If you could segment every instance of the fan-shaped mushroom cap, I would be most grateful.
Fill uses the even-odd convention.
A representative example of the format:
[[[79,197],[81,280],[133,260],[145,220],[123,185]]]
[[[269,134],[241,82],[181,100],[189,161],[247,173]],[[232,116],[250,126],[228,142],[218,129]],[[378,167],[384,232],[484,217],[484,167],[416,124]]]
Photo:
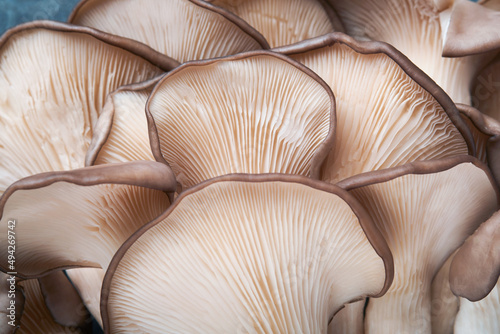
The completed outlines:
[[[441,18],[445,19],[447,25],[450,17],[437,9],[448,7],[442,1],[438,1],[438,6],[431,0],[329,0],[343,24],[347,33],[358,39],[382,41],[392,45],[404,54],[443,88],[455,102],[470,104],[470,86],[478,70],[486,64],[491,58],[492,54],[477,55],[460,58],[448,58],[442,57],[444,40],[441,25]],[[463,30],[477,31],[482,22],[480,17],[476,17],[475,23],[455,21]],[[474,39],[481,40],[480,36],[474,35]]]
[[[291,44],[328,33],[336,31],[342,31],[341,24],[333,10],[325,3],[321,0],[253,0],[249,1],[243,0],[209,0],[208,2],[226,9],[236,14],[247,22],[264,36],[272,47],[276,47]]]
[[[15,220],[16,246],[16,271],[20,277],[38,277],[54,269],[81,266],[106,268],[114,253],[127,238],[141,226],[157,217],[169,206],[169,200],[164,191],[175,191],[176,182],[170,169],[165,165],[154,162],[134,162],[136,163],[105,165],[61,172],[44,173],[22,179],[9,187],[0,200],[0,224],[1,237],[6,243],[8,221]],[[0,268],[7,273],[7,248],[1,250]]]
[[[137,40],[151,46],[152,48],[181,62],[218,57],[256,49],[269,48],[264,38],[244,21],[223,9],[200,0],[83,0],[75,9],[69,18],[69,22],[80,25],[92,27],[103,31]]]
[[[338,185],[349,190],[364,206],[387,241],[394,257],[395,265],[395,280],[387,292],[383,297],[370,299],[366,312],[365,330],[377,333],[387,333],[387,325],[396,333],[405,333],[430,332],[431,324],[431,280],[448,257],[479,225],[497,209],[500,195],[494,182],[485,165],[469,155],[439,160],[413,163],[391,169],[362,174],[340,182]]]
[[[460,309],[457,315],[454,328],[454,333],[457,334],[484,333],[500,333],[500,283],[497,283],[488,295],[483,299],[476,302],[472,302],[464,298],[460,298]]]
[[[100,309],[100,298],[102,285],[105,273],[104,269],[98,268],[75,268],[73,269],[66,270],[66,273],[77,290],[82,299],[84,304],[102,328],[102,321]]]
[[[284,56],[264,51],[257,51],[220,59],[186,63],[167,75],[156,86],[147,103],[146,110],[149,119],[151,146],[156,160],[170,165],[182,186],[188,187],[217,176],[233,173],[284,173],[305,175],[318,178],[320,166],[330,148],[335,128],[335,104],[332,92],[320,78],[307,68]]]
[[[140,230],[124,244],[114,257],[107,272],[103,286],[102,305],[104,328],[107,332],[118,333],[132,330],[164,333],[175,332],[232,333],[253,331],[282,333],[289,332],[325,332],[330,318],[345,303],[370,294],[382,294],[390,284],[392,268],[391,256],[385,243],[360,206],[345,192],[336,187],[304,177],[285,175],[232,175],[208,181],[183,192],[166,213]]]
[[[450,271],[450,285],[452,290],[456,295],[464,297],[472,301],[476,301],[485,297],[496,285],[500,275],[500,211],[495,213],[492,217],[485,222],[467,239],[454,258]]]
[[[52,171],[73,169],[83,167],[85,154],[93,134],[93,126],[99,116],[107,94],[122,85],[133,82],[143,81],[164,72],[149,61],[153,61],[164,68],[168,68],[170,59],[153,51],[145,45],[90,29],[55,22],[41,21],[23,25],[11,30],[0,39],[0,129],[0,194],[12,183],[21,178],[38,173]]]
[[[146,82],[122,87],[108,95],[102,112],[95,126],[96,130],[86,155],[86,166],[133,161],[142,160],[147,160],[154,161],[150,145],[148,127],[145,109],[147,100],[155,84],[159,81],[159,77]]]
[[[360,173],[392,167],[418,160],[427,160],[467,153],[467,144],[473,149],[472,136],[457,111],[454,104],[439,87],[404,56],[387,44],[375,42],[358,42],[341,33],[335,33],[287,47],[279,48],[275,50],[286,54],[303,63],[321,76],[330,86],[336,98],[337,128],[335,141],[323,167],[322,179],[332,183]]]

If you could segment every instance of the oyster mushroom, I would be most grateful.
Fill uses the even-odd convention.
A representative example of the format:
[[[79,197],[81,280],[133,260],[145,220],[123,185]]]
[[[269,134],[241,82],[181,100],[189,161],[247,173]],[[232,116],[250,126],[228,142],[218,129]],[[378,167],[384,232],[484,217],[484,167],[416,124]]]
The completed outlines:
[[[437,1],[437,6],[433,0],[328,0],[336,11],[345,28],[346,33],[358,39],[382,41],[391,44],[406,56],[441,86],[455,102],[471,104],[469,89],[478,71],[494,56],[495,51],[488,53],[490,42],[467,54],[477,53],[479,49],[485,53],[456,58],[443,58],[443,44],[447,44],[446,39],[452,33],[446,34],[442,27],[455,26],[462,31],[470,31],[476,33],[481,29],[477,27],[484,25],[481,14],[481,5],[466,0],[450,1]],[[475,21],[460,21],[460,16],[455,16],[450,6],[459,2],[463,3],[470,2],[474,7],[472,15]],[[467,34],[475,40],[480,41],[482,37],[475,34]],[[486,29],[494,32],[494,26]]]
[[[17,276],[24,278],[37,278],[57,269],[64,269],[74,267],[96,267],[106,268],[114,254],[124,241],[142,225],[157,217],[169,206],[169,200],[164,191],[173,192],[177,186],[171,170],[167,166],[154,162],[133,162],[135,163],[105,165],[68,171],[44,173],[21,179],[9,187],[0,200],[0,230],[6,243],[7,235],[7,221],[15,216],[16,226],[16,266]],[[0,269],[8,273],[7,248],[1,249]]]
[[[345,303],[370,295],[380,295],[389,287],[392,276],[392,261],[386,243],[363,210],[347,193],[332,185],[300,176],[272,175],[230,175],[206,181],[183,192],[165,214],[138,231],[118,251],[108,269],[103,286],[102,313],[105,332],[114,333],[127,332],[132,330],[151,333],[189,332],[222,333],[253,332],[325,332],[330,319]]]
[[[157,161],[169,164],[183,187],[187,188],[210,178],[231,173],[282,173],[306,175],[317,179],[320,166],[329,150],[333,140],[335,125],[335,104],[332,92],[318,76],[300,64],[281,55],[265,51],[255,51],[224,58],[186,63],[162,78],[153,91],[146,105],[153,155]]]
[[[75,8],[68,21],[74,24],[91,27],[114,34],[130,38],[149,45],[154,49],[175,59],[182,63],[191,60],[195,60],[225,56],[245,51],[270,48],[262,36],[241,19],[223,9],[200,0],[83,0]]]
[[[121,85],[145,80],[159,75],[177,64],[169,58],[155,52],[145,45],[90,29],[56,22],[40,21],[19,26],[6,33],[0,40],[0,129],[0,194],[12,183],[24,177],[43,172],[67,170],[83,167],[85,154],[92,137],[94,124],[102,109],[106,95]]]
[[[474,145],[470,131],[460,117],[455,105],[437,85],[403,55],[389,45],[379,42],[359,42],[342,33],[334,33],[285,47],[274,49],[299,61],[314,71],[325,80],[331,88],[336,98],[337,129],[335,141],[322,168],[322,180],[333,183],[360,173],[392,167],[418,160],[434,159],[474,152]]]
[[[431,281],[446,260],[480,224],[499,207],[500,194],[486,166],[471,156],[459,156],[440,160],[416,162],[386,170],[376,171],[358,175],[337,184],[348,191],[359,200],[373,218],[374,222],[386,239],[394,257],[395,269],[394,282],[384,296],[370,299],[366,310],[365,331],[372,333],[384,333],[388,331],[400,333],[431,332]]]
[[[291,44],[331,32],[338,31],[343,31],[342,25],[331,7],[322,0],[254,0],[250,1],[234,0],[206,0],[208,2],[226,9],[237,15],[247,22],[264,36],[272,47],[276,47]]]

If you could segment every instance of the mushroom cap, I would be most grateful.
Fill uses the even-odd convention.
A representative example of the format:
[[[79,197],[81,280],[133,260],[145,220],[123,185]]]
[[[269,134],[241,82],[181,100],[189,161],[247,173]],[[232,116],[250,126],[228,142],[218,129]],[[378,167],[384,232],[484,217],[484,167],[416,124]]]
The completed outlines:
[[[392,167],[419,160],[437,159],[461,154],[474,153],[474,145],[470,131],[460,117],[455,105],[441,88],[403,55],[389,45],[381,42],[359,42],[342,33],[334,33],[293,45],[273,50],[288,55],[309,67],[325,80],[331,88],[336,98],[337,128],[335,142],[323,166],[322,175],[323,180],[333,183],[360,173]]]
[[[218,57],[256,49],[269,48],[264,38],[244,21],[227,11],[204,1],[198,0],[83,0],[75,8],[68,21],[74,24],[93,27],[97,29],[136,40],[149,45],[154,49],[175,59],[182,63],[187,61]]]
[[[170,68],[168,57],[158,54],[146,46],[136,42],[87,28],[47,21],[39,21],[22,25],[8,31],[0,40],[0,129],[0,194],[13,182],[24,177],[43,172],[73,169],[83,167],[85,154],[93,134],[93,127],[102,109],[106,95],[120,86],[129,83],[143,81],[163,73],[162,69],[154,65]]]
[[[133,163],[105,165],[69,171],[44,173],[21,179],[9,187],[0,200],[0,229],[3,241],[7,242],[7,221],[14,220],[16,237],[16,269],[18,277],[29,278],[39,277],[53,270],[81,266],[106,268],[114,253],[126,239],[142,225],[157,217],[169,206],[169,200],[164,191],[175,192],[176,183],[171,170],[165,165],[154,162],[131,162]],[[0,268],[7,273],[7,248],[1,250]]]
[[[334,137],[335,123],[335,102],[332,92],[320,78],[304,66],[284,56],[266,51],[255,51],[224,58],[186,63],[167,75],[155,86],[146,106],[150,132],[151,145],[155,159],[170,165],[182,186],[186,188],[216,176],[234,173],[281,173],[307,175],[317,179],[321,164],[329,150]]]
[[[499,94],[500,86],[500,54],[488,64],[478,73],[472,86],[471,92],[473,105],[483,113],[500,122],[500,92]]]
[[[55,333],[74,334],[85,333],[80,328],[64,326],[56,322],[53,318],[45,302],[45,299],[38,280],[36,279],[22,280],[18,284],[18,288],[23,291],[25,298],[24,309],[20,318],[20,326],[16,333],[19,334],[32,334]]]
[[[326,331],[328,321],[344,303],[370,295],[380,295],[389,287],[392,275],[391,255],[378,231],[371,226],[369,216],[347,193],[332,185],[298,176],[269,174],[271,175],[231,175],[209,180],[182,193],[166,213],[137,232],[118,251],[109,267],[104,281],[101,308],[105,332],[117,333],[133,329],[148,332],[191,332],[218,333],[256,330],[266,332]]]
[[[500,49],[500,11],[492,9],[472,1],[456,0],[451,9],[451,14],[444,39],[443,52],[443,56],[448,57],[456,57],[491,51],[496,51]]]
[[[382,330],[387,322],[393,321],[392,328],[395,332],[430,330],[431,318],[431,280],[445,261],[483,221],[499,208],[500,193],[487,167],[478,160],[470,156],[458,156],[440,160],[416,162],[394,168],[358,175],[337,184],[348,191],[365,207],[386,240],[394,257],[395,269],[395,277],[393,283],[385,295],[380,298],[370,300],[366,311],[365,330]]]
[[[295,43],[341,29],[341,25],[333,10],[327,4],[320,0],[254,0],[250,1],[236,0],[211,0],[210,3],[224,8],[240,17],[247,22],[264,36],[271,47],[276,47]]]
[[[347,33],[357,39],[367,40],[382,41],[392,45],[404,54],[446,91],[455,102],[470,104],[470,86],[478,70],[490,60],[492,55],[488,53],[457,58],[449,58],[443,57],[444,30],[441,28],[447,26],[451,16],[446,1],[418,0],[329,0],[343,24]],[[465,29],[477,32],[482,24],[481,18],[476,16],[476,21],[472,24],[463,24],[458,20],[453,20]],[[483,38],[475,34],[472,38],[478,41]],[[460,0],[466,3],[471,1]]]
[[[479,227],[465,242],[454,257],[450,270],[450,285],[452,290],[455,295],[467,298],[472,301],[477,301],[485,298],[496,285],[500,275],[500,211],[498,211]]]
[[[124,162],[144,160],[154,161],[150,145],[148,127],[145,109],[147,100],[154,87],[161,77],[158,77],[151,80],[141,83],[129,85],[121,87],[112,93],[108,95],[102,112],[95,126],[96,130],[87,152],[85,162],[86,166]]]

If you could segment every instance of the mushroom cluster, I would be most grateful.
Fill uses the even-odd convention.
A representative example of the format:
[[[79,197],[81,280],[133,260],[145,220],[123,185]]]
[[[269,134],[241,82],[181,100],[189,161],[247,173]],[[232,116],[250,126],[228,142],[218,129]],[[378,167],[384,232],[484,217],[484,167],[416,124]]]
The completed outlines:
[[[35,21],[9,29],[0,39],[0,294],[1,333],[90,333],[92,318],[108,333],[500,333],[500,0],[82,0],[74,9],[67,22]]]

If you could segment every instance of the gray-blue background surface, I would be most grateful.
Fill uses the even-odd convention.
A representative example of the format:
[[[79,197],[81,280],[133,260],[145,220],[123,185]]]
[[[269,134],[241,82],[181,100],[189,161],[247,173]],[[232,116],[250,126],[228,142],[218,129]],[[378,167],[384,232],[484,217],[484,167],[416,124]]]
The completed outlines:
[[[73,8],[80,0],[0,0],[0,36],[8,29],[21,23],[36,20],[47,20],[66,21]]]

